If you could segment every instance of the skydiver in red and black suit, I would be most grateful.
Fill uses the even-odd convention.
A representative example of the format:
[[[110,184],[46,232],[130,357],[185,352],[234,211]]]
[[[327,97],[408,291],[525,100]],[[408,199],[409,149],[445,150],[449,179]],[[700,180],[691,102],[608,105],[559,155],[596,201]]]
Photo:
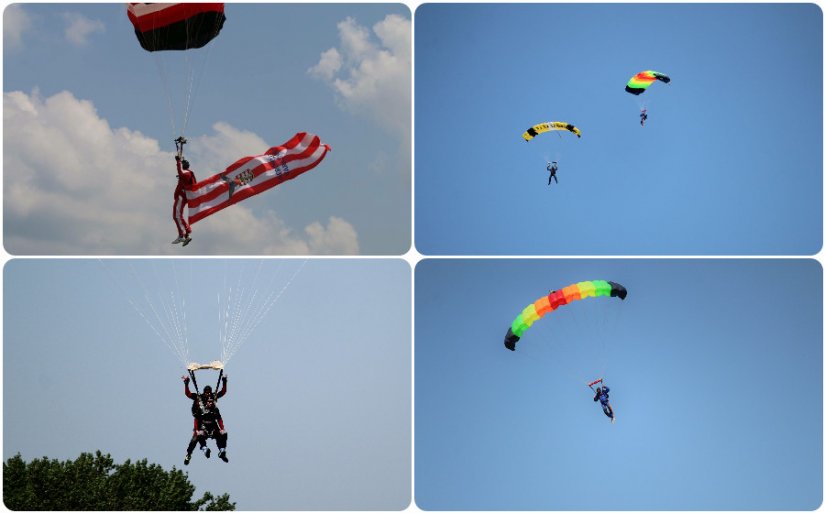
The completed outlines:
[[[196,444],[200,444],[201,449],[208,459],[211,453],[210,449],[206,445],[206,440],[210,438],[214,439],[219,451],[219,458],[228,463],[228,457],[226,453],[226,448],[228,437],[220,412],[215,403],[214,399],[210,397],[204,404],[203,410],[196,418],[195,422],[196,428],[187,448],[184,464],[187,465],[191,459],[191,455]]]
[[[184,209],[187,205],[186,191],[191,189],[196,184],[196,178],[193,171],[189,169],[189,162],[183,158],[183,146],[187,140],[181,137],[175,141],[178,148],[178,151],[175,157],[176,162],[178,182],[174,194],[173,217],[179,236],[171,244],[183,243],[185,247],[191,240],[190,235],[192,231],[185,214]]]
[[[228,462],[225,452],[226,442],[228,435],[225,430],[222,418],[216,404],[216,400],[226,395],[228,376],[222,376],[222,385],[220,390],[215,396],[210,385],[205,386],[203,392],[199,395],[190,391],[189,386],[189,377],[184,375],[183,379],[185,386],[185,395],[193,401],[191,410],[194,419],[193,434],[188,447],[184,463],[188,465],[196,443],[200,445],[201,450],[208,459],[212,452],[206,445],[206,441],[209,437],[215,439],[219,449],[219,457],[224,461]]]

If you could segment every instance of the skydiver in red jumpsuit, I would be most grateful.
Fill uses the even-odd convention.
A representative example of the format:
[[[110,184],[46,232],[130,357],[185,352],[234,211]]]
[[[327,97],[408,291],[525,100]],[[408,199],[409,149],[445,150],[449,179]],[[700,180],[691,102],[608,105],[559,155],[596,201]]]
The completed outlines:
[[[179,236],[171,244],[183,243],[185,247],[191,240],[190,234],[192,230],[183,209],[187,206],[187,200],[185,191],[191,189],[197,181],[192,170],[189,169],[189,162],[182,158],[183,145],[187,141],[181,137],[175,141],[179,151],[175,157],[176,162],[178,182],[174,194],[173,217]]]

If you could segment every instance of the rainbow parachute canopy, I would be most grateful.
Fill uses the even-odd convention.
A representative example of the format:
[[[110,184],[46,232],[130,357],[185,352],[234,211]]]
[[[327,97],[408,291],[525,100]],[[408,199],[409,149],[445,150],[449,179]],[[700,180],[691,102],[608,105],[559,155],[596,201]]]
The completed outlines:
[[[581,131],[570,123],[554,121],[552,122],[546,122],[535,125],[524,132],[522,136],[525,141],[529,141],[539,134],[551,131],[568,131],[575,134],[579,139],[581,136]]]
[[[669,83],[671,79],[665,74],[650,70],[640,72],[633,76],[628,82],[625,88],[626,92],[631,94],[638,95],[646,91],[649,86],[657,80],[665,83]]]
[[[590,297],[618,297],[623,300],[627,297],[627,291],[623,285],[610,281],[594,280],[581,282],[567,286],[560,290],[556,290],[527,306],[515,319],[508,330],[504,340],[504,346],[514,352],[516,342],[518,342],[523,334],[534,322],[561,306],[572,302]]]

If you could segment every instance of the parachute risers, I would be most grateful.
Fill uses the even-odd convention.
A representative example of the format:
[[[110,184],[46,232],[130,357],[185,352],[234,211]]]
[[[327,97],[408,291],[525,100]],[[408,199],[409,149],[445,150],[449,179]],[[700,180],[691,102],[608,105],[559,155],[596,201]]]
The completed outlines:
[[[622,301],[627,297],[627,291],[623,285],[610,281],[595,280],[576,283],[552,292],[548,295],[542,297],[532,304],[528,305],[516,318],[511,324],[504,339],[505,348],[515,351],[516,344],[527,329],[537,320],[561,306],[588,297],[619,297]]]
[[[187,369],[195,389],[201,409],[203,410],[203,405],[201,402],[201,394],[197,382],[195,371],[208,369],[215,370],[219,370],[219,374],[214,392],[217,402],[217,394],[220,389],[221,382],[224,372],[224,364],[220,361],[216,360],[209,363],[202,364],[195,362],[191,362],[187,365]]]

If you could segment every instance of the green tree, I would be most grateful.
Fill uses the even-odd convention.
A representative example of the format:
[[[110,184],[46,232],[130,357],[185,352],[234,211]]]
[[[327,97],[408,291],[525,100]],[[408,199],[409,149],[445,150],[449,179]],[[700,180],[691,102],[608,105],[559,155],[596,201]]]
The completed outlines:
[[[91,511],[110,510],[220,511],[235,510],[235,503],[231,502],[227,493],[217,497],[206,491],[200,499],[192,501],[195,488],[182,471],[174,468],[167,472],[160,465],[150,464],[145,459],[134,463],[128,460],[121,464],[115,464],[110,455],[97,451],[95,455],[83,453],[74,461],[51,460],[45,457],[26,463],[19,454],[3,463],[3,495],[5,506],[11,510]]]

